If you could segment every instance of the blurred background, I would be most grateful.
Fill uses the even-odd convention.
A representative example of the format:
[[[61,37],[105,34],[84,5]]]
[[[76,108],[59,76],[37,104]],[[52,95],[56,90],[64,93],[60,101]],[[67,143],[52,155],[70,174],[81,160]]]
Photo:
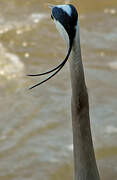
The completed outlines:
[[[40,73],[52,68],[59,64],[66,54],[66,47],[50,18],[50,10],[47,6],[47,3],[57,4],[72,3],[76,6],[79,12],[80,28],[81,41],[83,61],[90,100],[91,126],[97,161],[99,168],[102,180],[117,180],[117,0],[76,0],[72,1],[52,0],[0,0],[0,180],[71,180],[73,176],[72,133],[70,109],[70,101],[71,93],[69,69],[69,63],[67,63],[60,73],[55,77],[39,87],[29,91],[28,88],[32,85],[41,81],[40,77],[31,78],[26,76],[26,74]]]

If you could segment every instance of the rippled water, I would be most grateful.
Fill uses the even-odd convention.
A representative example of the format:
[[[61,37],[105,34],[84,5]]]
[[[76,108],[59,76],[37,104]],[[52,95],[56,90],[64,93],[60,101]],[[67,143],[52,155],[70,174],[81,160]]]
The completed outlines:
[[[0,180],[67,180],[71,180],[73,176],[72,135],[70,108],[70,98],[71,92],[69,70],[69,65],[68,63],[59,74],[47,83],[31,91],[27,88],[40,81],[40,78],[27,78],[25,74],[42,72],[53,67],[58,64],[65,55],[66,51],[65,44],[59,35],[50,19],[50,11],[47,6],[48,1],[37,0],[23,1],[14,0],[10,1],[6,0],[0,0],[0,113]],[[78,1],[70,1],[75,4],[79,10],[80,14],[80,28],[82,52],[86,78],[90,99],[90,103],[91,123],[93,138],[97,160],[102,180],[117,180],[117,91],[117,4],[117,0],[108,1],[104,0],[101,1],[97,0]],[[58,0],[56,3],[60,4],[69,1],[62,1]],[[48,2],[54,4],[56,2],[51,0]]]

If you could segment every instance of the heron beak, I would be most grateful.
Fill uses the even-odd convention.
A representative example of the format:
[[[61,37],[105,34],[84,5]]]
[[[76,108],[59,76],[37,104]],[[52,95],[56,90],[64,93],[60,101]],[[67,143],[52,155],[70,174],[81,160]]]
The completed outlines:
[[[48,7],[51,9],[55,7],[55,5],[49,4],[48,3]]]

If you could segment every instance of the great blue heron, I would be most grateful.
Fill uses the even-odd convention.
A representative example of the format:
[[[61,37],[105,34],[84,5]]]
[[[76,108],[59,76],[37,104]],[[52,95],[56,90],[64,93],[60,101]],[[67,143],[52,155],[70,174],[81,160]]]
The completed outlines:
[[[53,69],[44,73],[33,75],[28,75],[31,76],[39,76],[55,72],[43,81],[30,88],[31,89],[45,82],[52,77],[61,70],[61,69],[65,64],[67,62],[69,55],[70,57],[70,70],[71,74],[72,96],[72,115],[73,135],[74,157],[74,172],[75,180],[98,180],[100,179],[99,174],[97,167],[92,140],[90,126],[89,108],[88,95],[85,80],[81,54],[80,43],[79,31],[78,18],[78,14],[76,9],[73,5],[69,4],[65,5],[61,5],[51,6],[52,13],[51,16],[55,23],[58,30],[62,36],[65,40],[68,46],[68,52],[66,57],[60,65]]]

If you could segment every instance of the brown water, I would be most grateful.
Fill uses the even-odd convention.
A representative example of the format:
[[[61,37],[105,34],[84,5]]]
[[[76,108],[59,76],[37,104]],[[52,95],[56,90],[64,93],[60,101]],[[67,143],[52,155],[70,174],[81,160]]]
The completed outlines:
[[[70,97],[71,93],[69,71],[69,65],[68,63],[58,75],[45,84],[31,91],[28,90],[28,87],[40,81],[40,78],[35,78],[25,77],[29,73],[38,73],[50,69],[56,65],[64,58],[66,51],[65,45],[55,28],[55,26],[50,19],[50,11],[45,4],[49,1],[35,0],[11,0],[0,0],[0,113],[0,180],[72,180],[73,176],[72,138],[72,134],[70,110]],[[109,1],[105,0],[87,0],[77,1],[71,1],[79,9],[80,19],[80,28],[82,51],[86,77],[90,100],[91,125],[97,161],[99,167],[102,180],[117,180],[117,1],[113,0]],[[50,0],[49,3],[56,4],[64,3],[69,1],[54,1]]]

